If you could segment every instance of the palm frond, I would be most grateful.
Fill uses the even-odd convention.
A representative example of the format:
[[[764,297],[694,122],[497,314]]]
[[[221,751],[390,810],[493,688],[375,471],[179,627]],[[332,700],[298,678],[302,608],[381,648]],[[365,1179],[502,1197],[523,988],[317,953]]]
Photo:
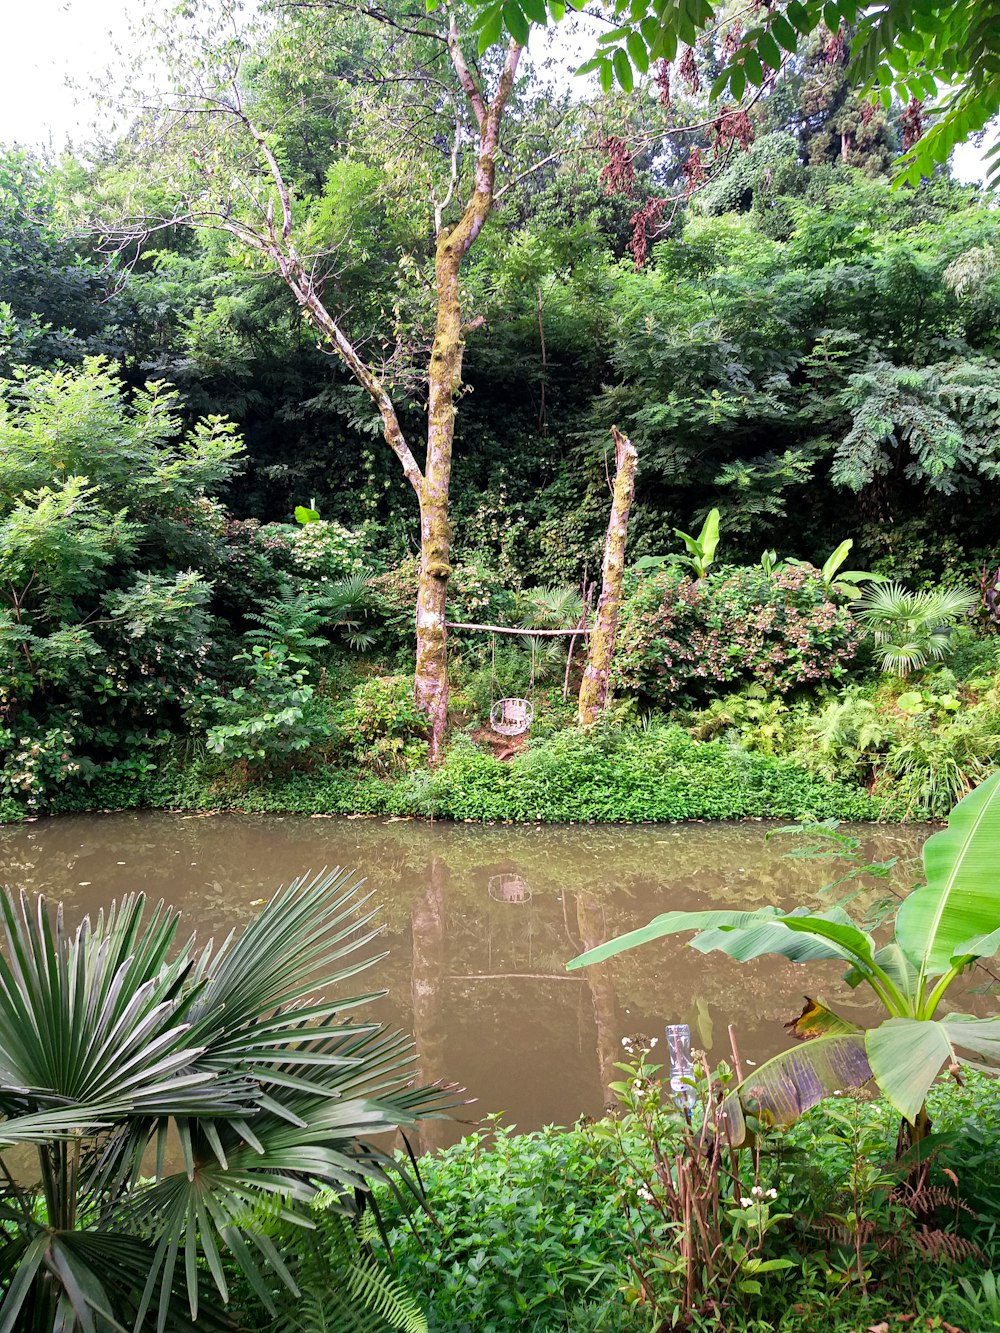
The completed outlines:
[[[193,939],[176,948],[177,914],[133,896],[69,934],[43,903],[0,895],[0,916],[6,943],[0,965],[0,1145],[33,1144],[37,1150],[40,1204],[12,1183],[0,1195],[0,1330],[27,1327],[21,1316],[55,1301],[46,1327],[154,1329],[201,1328],[229,1294],[229,1274],[238,1271],[265,1309],[273,1306],[276,1289],[299,1290],[262,1217],[261,1199],[272,1199],[272,1215],[299,1229],[315,1226],[309,1206],[321,1189],[351,1202],[394,1173],[393,1160],[368,1140],[444,1112],[456,1099],[449,1089],[416,1085],[412,1041],[352,1016],[373,994],[341,994],[347,980],[374,963],[371,894],[356,873],[338,870],[300,877],[281,889],[244,933],[196,950]],[[373,1271],[360,1264],[354,1287],[343,1286],[346,1309],[385,1293]],[[155,1148],[155,1178],[144,1180],[150,1148]],[[385,1324],[404,1307],[376,1307]]]

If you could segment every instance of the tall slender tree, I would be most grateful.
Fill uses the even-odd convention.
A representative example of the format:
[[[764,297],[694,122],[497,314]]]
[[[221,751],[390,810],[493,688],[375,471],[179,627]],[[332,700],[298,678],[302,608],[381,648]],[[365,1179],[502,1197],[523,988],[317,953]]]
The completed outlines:
[[[431,762],[440,756],[448,710],[446,599],[452,559],[449,502],[457,397],[460,393],[466,334],[482,323],[463,312],[461,268],[494,206],[501,128],[511,100],[524,43],[513,39],[481,67],[467,52],[456,11],[446,7],[427,19],[379,10],[346,8],[331,1],[303,14],[295,4],[273,6],[278,29],[249,38],[235,26],[239,6],[226,6],[226,16],[202,14],[185,40],[174,32],[167,43],[174,86],[162,105],[141,117],[130,148],[117,147],[118,176],[132,181],[107,238],[119,251],[161,228],[182,225],[223,230],[280,275],[318,335],[320,347],[338,359],[377,409],[383,436],[418,499],[420,519],[420,559],[416,614],[415,697],[429,720]],[[426,397],[426,433],[422,467],[403,419],[394,382],[393,356],[379,365],[365,346],[363,330],[352,331],[338,267],[343,239],[331,244],[288,166],[280,105],[270,105],[260,91],[260,65],[283,42],[323,42],[346,9],[353,26],[367,29],[355,53],[362,84],[377,85],[409,135],[414,160],[425,148],[426,122],[435,125],[429,140],[438,160],[431,170],[414,169],[414,182],[425,184],[433,251],[432,327],[421,376]],[[148,186],[137,169],[156,160],[169,164],[158,208],[150,210]],[[252,40],[263,43],[255,76],[247,70]],[[451,119],[450,145],[442,153],[440,123]],[[370,114],[371,91],[355,103],[355,114]],[[344,93],[342,76],[331,91]]]

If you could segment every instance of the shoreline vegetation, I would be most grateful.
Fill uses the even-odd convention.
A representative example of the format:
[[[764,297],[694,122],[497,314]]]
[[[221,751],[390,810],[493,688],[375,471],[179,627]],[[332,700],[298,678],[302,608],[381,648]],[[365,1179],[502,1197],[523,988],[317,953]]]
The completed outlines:
[[[465,741],[455,742],[439,767],[391,776],[333,767],[296,772],[259,781],[198,767],[107,765],[88,782],[63,789],[28,811],[12,802],[0,803],[0,817],[10,823],[29,815],[141,809],[415,817],[462,822],[557,823],[647,823],[806,817],[855,821],[898,820],[907,812],[854,784],[813,776],[788,761],[743,751],[721,741],[696,742],[677,726],[584,734],[569,730],[526,748],[505,762]]]

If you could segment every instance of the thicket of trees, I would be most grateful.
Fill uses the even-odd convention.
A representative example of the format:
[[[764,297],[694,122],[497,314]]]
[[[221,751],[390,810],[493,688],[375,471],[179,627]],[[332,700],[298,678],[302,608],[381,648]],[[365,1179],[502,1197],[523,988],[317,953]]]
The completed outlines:
[[[614,424],[639,451],[629,558],[660,555],[718,507],[723,561],[756,563],[763,549],[820,563],[843,538],[854,538],[853,563],[922,585],[945,576],[973,579],[997,556],[1000,407],[998,226],[988,201],[940,168],[918,187],[891,188],[893,160],[915,131],[910,110],[860,101],[846,43],[822,28],[802,36],[776,79],[740,108],[705,101],[726,52],[709,44],[652,67],[631,95],[576,84],[521,51],[519,33],[476,56],[475,14],[456,8],[415,15],[397,4],[376,12],[279,4],[252,39],[190,8],[160,34],[176,91],[80,162],[43,163],[12,147],[0,159],[0,348],[6,409],[0,446],[0,517],[11,533],[58,500],[71,527],[98,511],[125,534],[73,606],[41,605],[33,566],[8,579],[6,638],[21,699],[44,694],[28,635],[63,649],[62,629],[80,622],[86,641],[59,687],[111,647],[114,607],[149,575],[164,593],[193,568],[219,657],[230,661],[268,596],[305,597],[289,533],[260,537],[252,523],[288,522],[302,505],[360,537],[353,561],[333,560],[324,578],[377,578],[384,619],[374,645],[406,662],[400,630],[419,595],[418,702],[434,721],[433,751],[446,721],[441,623],[453,610],[479,611],[501,587],[509,599],[494,614],[527,614],[520,590],[596,578],[607,524]],[[234,422],[246,452],[173,512],[178,442],[204,418]],[[145,487],[162,474],[155,524],[136,509],[136,477],[105,481],[108,459],[137,436],[149,379],[177,386],[163,438],[142,449]],[[33,402],[68,403],[88,403],[82,435],[96,460],[78,466],[45,445],[46,473],[24,468]],[[326,623],[355,629],[356,586],[302,609],[301,635]],[[288,697],[308,688],[290,642],[280,679]],[[202,533],[206,554],[188,557],[168,526]],[[257,572],[245,585],[230,575],[233,561]],[[537,602],[534,623],[565,622]]]

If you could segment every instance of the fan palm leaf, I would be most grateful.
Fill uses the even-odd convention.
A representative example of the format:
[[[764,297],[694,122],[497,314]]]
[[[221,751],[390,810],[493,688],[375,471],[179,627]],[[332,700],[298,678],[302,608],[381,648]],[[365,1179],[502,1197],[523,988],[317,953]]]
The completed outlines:
[[[902,677],[925,666],[929,660],[940,660],[947,652],[954,626],[977,605],[978,597],[969,590],[958,588],[935,589],[911,592],[897,583],[885,582],[868,589],[856,604],[855,616],[874,644],[881,668]]]
[[[355,1212],[374,1181],[384,1180],[391,1160],[367,1141],[443,1111],[454,1100],[445,1089],[413,1085],[413,1042],[352,1016],[373,994],[341,994],[343,984],[374,962],[371,894],[355,874],[338,870],[291,881],[241,935],[197,948],[193,938],[177,946],[178,914],[134,895],[68,933],[60,910],[0,893],[0,916],[6,945],[0,966],[0,1146],[33,1145],[38,1161],[38,1186],[18,1187],[10,1168],[0,1202],[0,1333],[8,1329],[80,1330],[201,1328],[230,1297],[228,1274],[234,1264],[265,1307],[282,1284],[294,1294],[296,1281],[261,1221],[262,1199],[288,1224],[311,1227],[310,1204],[322,1188]]]

